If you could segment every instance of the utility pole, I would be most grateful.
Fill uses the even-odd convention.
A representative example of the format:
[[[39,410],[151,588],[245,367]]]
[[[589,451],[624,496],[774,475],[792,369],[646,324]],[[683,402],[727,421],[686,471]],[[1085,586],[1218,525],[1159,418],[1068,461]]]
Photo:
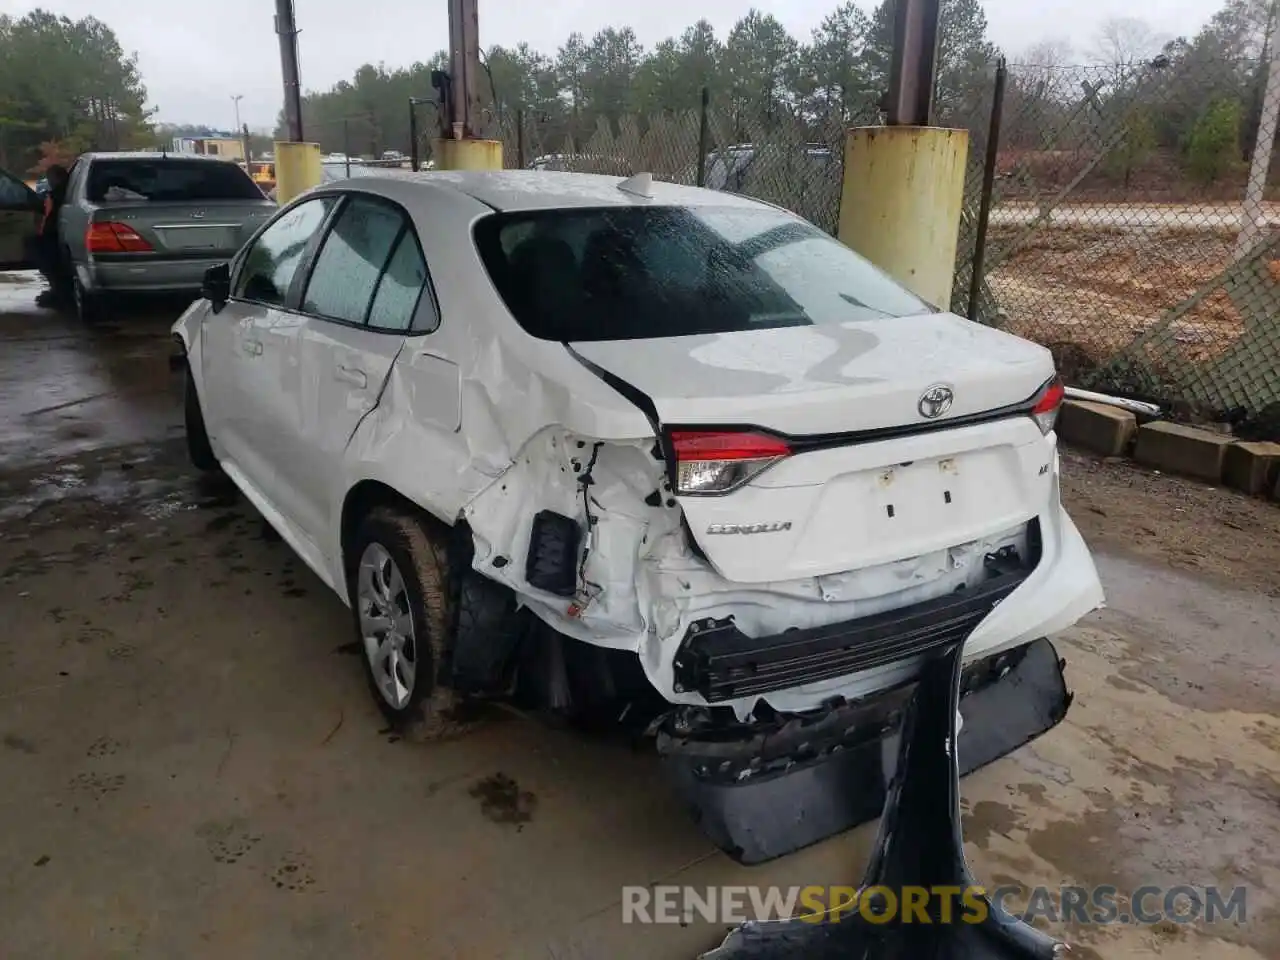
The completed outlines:
[[[279,202],[284,203],[321,182],[323,174],[318,144],[304,142],[298,45],[293,0],[276,0],[275,30],[278,36],[281,56],[286,134],[284,140],[275,142],[276,191]]]
[[[885,108],[887,126],[928,126],[931,122],[934,93],[940,9],[940,0],[898,0],[895,11],[894,38]]]
[[[297,32],[294,11],[293,0],[276,0],[275,28],[279,39],[284,91],[284,108],[287,135],[291,142],[303,142],[300,75],[297,40]]]
[[[1241,213],[1241,228],[1237,241],[1235,256],[1242,259],[1261,238],[1265,225],[1263,202],[1280,120],[1280,0],[1273,0],[1270,15],[1268,48],[1269,52],[1268,74],[1246,191]]]
[[[233,102],[235,111],[235,125],[234,129],[238,131],[241,129],[241,122],[239,108],[240,101],[244,98],[243,95],[232,95],[231,98]]]
[[[477,138],[479,133],[476,127],[481,111],[481,101],[479,95],[479,81],[481,73],[478,33],[478,0],[449,0],[448,10],[450,34],[450,91],[452,100],[447,111],[441,111],[449,116],[451,129],[442,131],[442,135],[456,140]]]
[[[887,126],[855,128],[847,133],[838,238],[873,262],[927,302],[948,310],[952,299],[968,147],[968,131],[931,127],[939,31],[940,0],[898,0],[895,13],[894,40],[889,81],[883,102]]]
[[[502,146],[500,141],[483,139],[479,128],[482,109],[480,86],[481,69],[478,32],[478,0],[448,0],[450,47],[450,65],[447,80],[442,76],[433,76],[433,83],[439,90],[440,137],[433,145],[433,158],[440,169],[502,169]]]

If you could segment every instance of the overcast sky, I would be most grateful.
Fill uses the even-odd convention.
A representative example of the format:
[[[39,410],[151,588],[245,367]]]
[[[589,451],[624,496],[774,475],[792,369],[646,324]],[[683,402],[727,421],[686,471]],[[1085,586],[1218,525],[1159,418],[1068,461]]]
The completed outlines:
[[[236,119],[231,95],[242,94],[241,117],[253,127],[273,127],[282,101],[278,45],[273,29],[274,0],[0,0],[0,12],[19,15],[37,6],[76,18],[92,14],[113,27],[126,51],[136,51],[150,97],[160,120],[231,127]],[[838,0],[650,0],[640,3],[599,0],[480,0],[481,44],[512,45],[522,40],[551,55],[573,30],[589,35],[606,25],[630,25],[646,47],[678,32],[701,16],[709,20],[723,40],[732,24],[753,6],[776,17],[800,40],[838,4]],[[325,89],[368,61],[396,67],[425,59],[447,44],[446,0],[295,0],[304,89]],[[1193,33],[1221,5],[1220,0],[1165,0],[1148,6],[1128,0],[985,0],[990,38],[1012,55],[1043,39],[1066,39],[1084,56],[1099,25],[1109,18],[1138,15],[1145,8],[1154,31],[1169,36]],[[869,13],[875,0],[859,0]]]

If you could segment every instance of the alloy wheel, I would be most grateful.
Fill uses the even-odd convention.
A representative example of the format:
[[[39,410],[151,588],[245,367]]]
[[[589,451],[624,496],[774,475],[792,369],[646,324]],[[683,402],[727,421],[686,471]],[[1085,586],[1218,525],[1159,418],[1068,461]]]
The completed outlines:
[[[404,709],[413,695],[417,669],[415,628],[404,577],[387,549],[377,542],[371,542],[365,549],[359,563],[356,594],[360,634],[376,687],[387,704],[397,710]]]

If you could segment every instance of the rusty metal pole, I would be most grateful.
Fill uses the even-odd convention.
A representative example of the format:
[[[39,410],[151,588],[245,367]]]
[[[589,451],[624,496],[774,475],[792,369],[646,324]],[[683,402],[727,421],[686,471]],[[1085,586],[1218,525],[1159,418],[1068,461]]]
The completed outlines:
[[[710,139],[709,126],[709,88],[704,85],[701,89],[698,152],[695,179],[696,185],[700,187],[705,186],[706,176],[706,162]]]
[[[932,118],[939,30],[940,0],[897,0],[895,11],[894,39],[885,109],[887,126],[930,126]]]
[[[449,0],[448,8],[450,36],[450,68],[453,129],[442,131],[442,136],[455,139],[474,138],[482,134],[477,128],[482,106],[480,96],[480,64],[478,30],[478,0]]]
[[[993,100],[986,146],[981,196],[976,228],[974,251],[971,262],[971,272],[967,315],[970,320],[978,321],[981,289],[984,277],[986,245],[998,157],[1000,133],[1007,79],[1007,64],[1002,56],[998,61],[993,92]]]
[[[410,170],[417,173],[419,167],[419,148],[416,111],[417,101],[411,97],[409,103]]]
[[[949,309],[954,297],[955,267],[962,210],[969,131],[931,126],[936,69],[940,0],[897,0],[894,47],[885,108],[888,126],[855,128],[847,134],[838,230],[838,238],[876,264],[924,300],[942,309]]]
[[[284,107],[286,129],[290,142],[303,142],[303,132],[300,77],[296,27],[293,0],[276,0],[276,11],[275,26],[279,39],[284,91]]]

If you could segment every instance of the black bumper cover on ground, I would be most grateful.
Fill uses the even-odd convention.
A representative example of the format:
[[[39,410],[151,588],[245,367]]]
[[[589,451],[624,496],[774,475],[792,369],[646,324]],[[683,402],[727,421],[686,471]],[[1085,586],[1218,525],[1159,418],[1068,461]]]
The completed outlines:
[[[755,741],[682,738],[659,732],[658,749],[677,790],[708,837],[728,854],[743,863],[759,863],[781,856],[880,816],[900,754],[903,717],[925,683],[925,678],[835,711],[815,724],[782,729]],[[959,774],[964,775],[1016,749],[1059,723],[1071,703],[1057,655],[1049,640],[1041,639],[1010,653],[972,664],[960,677],[959,711],[964,721],[958,738]]]
[[[962,643],[939,652],[929,660],[904,705],[896,733],[884,742],[883,767],[870,782],[859,779],[872,767],[868,756],[844,766],[843,752],[824,762],[761,783],[744,785],[742,794],[701,792],[702,811],[721,820],[726,833],[756,853],[779,851],[788,829],[801,838],[823,832],[810,821],[830,827],[842,819],[866,819],[867,794],[884,796],[879,835],[860,889],[967,888],[977,884],[965,862],[961,827],[959,776],[1019,746],[1060,721],[1070,702],[1055,651],[1046,639],[1033,643],[1016,667],[962,699]],[[1058,942],[991,905],[979,922],[941,922],[940,901],[929,900],[930,922],[902,923],[897,915],[871,923],[857,909],[836,916],[744,924],[705,960],[1039,960],[1060,956]],[[955,750],[957,706],[965,721]]]

